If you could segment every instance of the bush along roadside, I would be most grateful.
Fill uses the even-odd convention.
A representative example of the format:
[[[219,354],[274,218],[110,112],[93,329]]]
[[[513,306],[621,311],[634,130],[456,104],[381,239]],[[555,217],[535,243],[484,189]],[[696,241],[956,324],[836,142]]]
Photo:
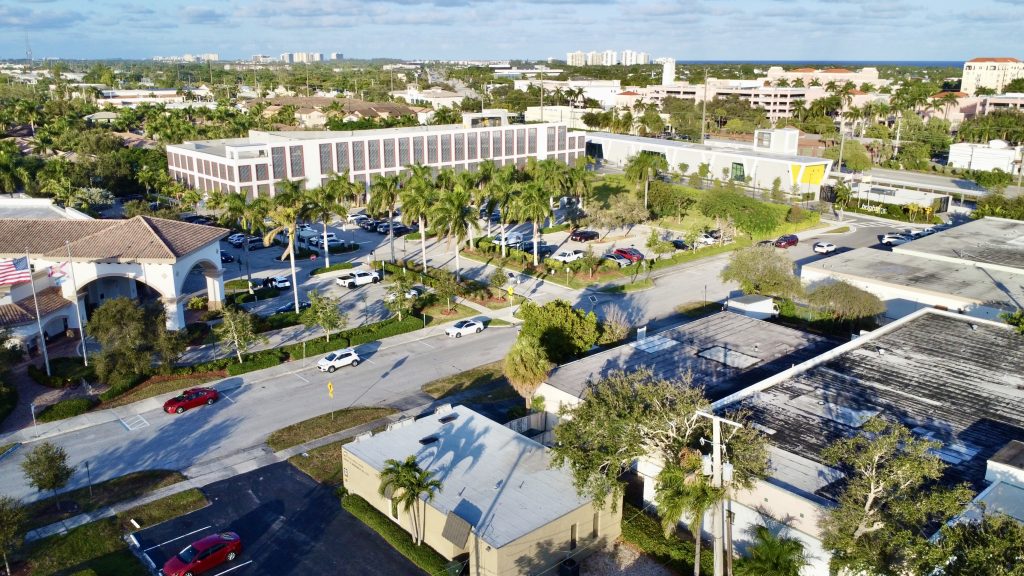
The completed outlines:
[[[100,402],[94,398],[77,398],[60,401],[43,409],[35,418],[41,422],[51,422],[75,416],[86,413]]]
[[[342,262],[328,266],[315,268],[309,272],[310,276],[314,276],[334,271],[351,269],[355,266],[350,262]]]

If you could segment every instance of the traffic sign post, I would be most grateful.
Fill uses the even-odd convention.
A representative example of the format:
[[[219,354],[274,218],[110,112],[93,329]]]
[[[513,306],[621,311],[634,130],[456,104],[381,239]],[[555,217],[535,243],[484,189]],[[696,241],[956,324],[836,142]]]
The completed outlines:
[[[334,389],[332,381],[328,381],[327,386],[328,394],[331,399],[335,398],[334,397]],[[334,410],[332,410],[331,413],[331,419],[333,422],[334,418]]]

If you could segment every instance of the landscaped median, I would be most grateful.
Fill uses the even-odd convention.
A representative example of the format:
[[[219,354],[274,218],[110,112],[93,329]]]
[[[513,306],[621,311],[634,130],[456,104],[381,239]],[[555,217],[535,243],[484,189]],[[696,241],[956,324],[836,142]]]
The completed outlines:
[[[129,550],[124,535],[137,529],[132,520],[140,526],[151,526],[206,506],[208,502],[202,492],[196,489],[189,489],[122,512],[112,517],[99,520],[74,528],[66,533],[48,537],[29,544],[12,556],[15,573],[37,576],[52,576],[70,574],[76,576],[148,576],[148,572]],[[89,511],[139,497],[179,478],[178,474],[158,471],[137,473],[93,486],[94,497],[80,512]],[[30,526],[54,519],[53,515],[33,513],[53,504],[42,502],[28,506]],[[65,503],[70,499],[81,503],[87,488],[60,495],[61,502]],[[23,571],[19,571],[18,566],[24,566]]]

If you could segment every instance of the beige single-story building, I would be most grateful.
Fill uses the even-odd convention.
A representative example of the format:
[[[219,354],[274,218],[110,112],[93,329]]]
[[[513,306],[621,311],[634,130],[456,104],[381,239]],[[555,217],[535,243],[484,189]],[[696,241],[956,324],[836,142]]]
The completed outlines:
[[[576,493],[569,470],[552,468],[549,451],[542,445],[461,405],[453,408],[445,404],[429,416],[395,422],[385,432],[361,437],[343,447],[343,478],[348,492],[361,496],[382,513],[415,536],[421,530],[424,542],[447,559],[465,562],[470,575],[499,576],[557,572],[560,563],[580,559],[614,541],[620,535],[621,505],[596,508],[591,500]],[[421,498],[420,527],[414,526],[412,512],[392,505],[391,494],[379,495],[380,475],[388,460],[402,461],[413,454],[422,468],[431,471],[443,486],[429,502]]]

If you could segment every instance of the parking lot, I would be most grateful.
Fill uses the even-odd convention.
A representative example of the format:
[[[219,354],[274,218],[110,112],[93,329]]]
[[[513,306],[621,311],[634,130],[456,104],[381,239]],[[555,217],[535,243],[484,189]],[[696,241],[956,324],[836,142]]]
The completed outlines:
[[[212,504],[205,508],[133,534],[139,548],[159,570],[165,561],[192,542],[211,534],[224,531],[236,531],[243,543],[243,552],[234,561],[215,567],[205,574],[212,576],[227,574],[234,576],[316,576],[418,573],[418,568],[391,548],[380,536],[340,507],[338,498],[330,488],[318,484],[287,463],[282,462],[213,484],[203,489]]]

